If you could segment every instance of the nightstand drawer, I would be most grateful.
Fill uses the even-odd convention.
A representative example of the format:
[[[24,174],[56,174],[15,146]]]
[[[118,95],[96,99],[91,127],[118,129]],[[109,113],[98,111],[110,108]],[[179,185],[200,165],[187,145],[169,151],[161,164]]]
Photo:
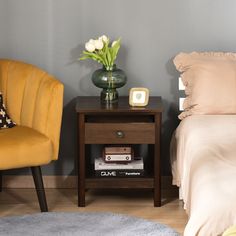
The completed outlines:
[[[109,143],[118,144],[141,144],[139,143],[148,144],[155,144],[155,123],[85,123],[85,144],[105,144]]]

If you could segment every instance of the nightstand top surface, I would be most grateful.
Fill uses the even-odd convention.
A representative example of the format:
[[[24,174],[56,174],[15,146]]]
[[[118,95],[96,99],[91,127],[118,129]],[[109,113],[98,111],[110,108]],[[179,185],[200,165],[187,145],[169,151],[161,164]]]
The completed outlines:
[[[129,97],[127,96],[123,96],[119,97],[118,103],[110,104],[105,104],[101,103],[100,98],[101,97],[95,96],[79,96],[78,98],[77,96],[76,108],[76,112],[81,113],[93,113],[102,112],[107,113],[130,112],[136,112],[147,113],[158,112],[162,112],[163,110],[162,100],[161,97],[155,96],[150,96],[148,105],[144,107],[133,107],[129,105]]]

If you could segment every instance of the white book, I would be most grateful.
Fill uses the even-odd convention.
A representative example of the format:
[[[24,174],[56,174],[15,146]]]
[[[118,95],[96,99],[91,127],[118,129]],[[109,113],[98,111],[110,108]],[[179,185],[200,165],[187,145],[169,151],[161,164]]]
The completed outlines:
[[[138,169],[136,170],[144,169],[144,165],[143,160],[142,158],[138,160],[133,160],[133,161],[126,164],[120,163],[105,163],[103,159],[104,158],[95,158],[95,170],[117,170],[121,169],[125,170],[132,169]]]

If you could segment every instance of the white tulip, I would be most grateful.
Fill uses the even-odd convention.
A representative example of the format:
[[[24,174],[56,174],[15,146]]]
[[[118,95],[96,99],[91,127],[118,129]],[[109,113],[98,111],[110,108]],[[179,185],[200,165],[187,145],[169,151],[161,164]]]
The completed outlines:
[[[104,46],[104,44],[102,40],[99,39],[94,41],[94,45],[96,49],[101,50]]]
[[[88,42],[94,45],[95,44],[95,40],[94,39],[90,39]]]
[[[93,43],[88,42],[85,44],[85,48],[88,52],[92,52],[95,51],[96,48],[95,47]]]
[[[109,40],[107,36],[105,35],[101,35],[103,36],[99,37],[99,40],[101,40],[105,43],[107,43]]]
[[[117,42],[118,41],[113,41],[112,46],[113,48]]]

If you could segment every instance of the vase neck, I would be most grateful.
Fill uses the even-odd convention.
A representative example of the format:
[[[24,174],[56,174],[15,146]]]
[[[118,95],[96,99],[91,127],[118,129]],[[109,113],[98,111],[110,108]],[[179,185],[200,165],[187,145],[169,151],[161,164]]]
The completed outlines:
[[[116,69],[116,64],[112,64],[114,65],[108,66],[103,65],[103,69],[107,71],[112,71]]]

